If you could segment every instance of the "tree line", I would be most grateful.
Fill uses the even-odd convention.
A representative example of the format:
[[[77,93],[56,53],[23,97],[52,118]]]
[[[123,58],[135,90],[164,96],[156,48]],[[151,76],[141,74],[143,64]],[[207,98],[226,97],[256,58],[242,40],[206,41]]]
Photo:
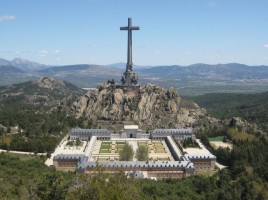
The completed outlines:
[[[101,167],[93,177],[89,177],[83,174],[77,174],[69,172],[59,172],[52,168],[49,168],[44,165],[44,157],[36,156],[22,157],[22,155],[14,155],[7,153],[0,153],[0,199],[85,199],[97,199],[104,200],[125,199],[132,200],[141,199],[150,200],[157,199],[161,200],[168,199],[200,199],[213,200],[217,199],[222,200],[255,199],[263,200],[267,198],[267,191],[260,181],[258,177],[244,173],[240,173],[238,178],[234,179],[228,169],[220,171],[211,177],[201,176],[193,176],[178,180],[167,179],[158,181],[146,179],[137,179],[131,176],[127,177],[123,172],[113,175],[106,174]],[[258,192],[253,188],[258,187]]]
[[[59,142],[67,133],[71,128],[78,126],[83,127],[85,123],[85,119],[83,118],[76,119],[74,116],[70,116],[63,110],[42,111],[35,108],[24,107],[20,109],[16,107],[8,107],[0,110],[0,124],[8,128],[6,129],[0,127],[0,148],[8,150],[14,150],[30,152],[37,152],[41,153],[46,152],[52,152],[55,148]],[[15,127],[13,126],[18,126],[18,132],[11,132],[11,127]]]

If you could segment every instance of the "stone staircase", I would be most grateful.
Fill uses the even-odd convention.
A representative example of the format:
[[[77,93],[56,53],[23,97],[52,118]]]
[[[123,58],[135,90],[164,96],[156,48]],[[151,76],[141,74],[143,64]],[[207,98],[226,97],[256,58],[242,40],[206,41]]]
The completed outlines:
[[[137,93],[135,97],[133,98],[132,105],[132,109],[135,110],[138,108],[138,105],[140,101],[141,97],[140,93]]]

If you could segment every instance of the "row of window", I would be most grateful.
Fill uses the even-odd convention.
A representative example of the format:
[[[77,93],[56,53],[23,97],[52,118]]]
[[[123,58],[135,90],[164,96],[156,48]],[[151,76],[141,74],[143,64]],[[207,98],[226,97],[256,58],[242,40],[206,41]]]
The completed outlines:
[[[82,140],[88,140],[91,138],[87,136],[71,136],[70,139],[72,140],[76,140],[74,139],[80,138]],[[97,137],[97,140],[110,140],[110,137],[106,137],[100,136],[102,137]]]
[[[187,131],[153,131],[153,133],[169,134],[193,134],[191,132]]]
[[[59,167],[76,167],[77,163],[58,163]]]
[[[148,172],[148,177],[152,177],[161,178],[159,179],[164,178],[181,178],[183,177],[183,173],[177,173],[173,171],[174,172],[170,171],[172,172],[163,173],[159,172]]]

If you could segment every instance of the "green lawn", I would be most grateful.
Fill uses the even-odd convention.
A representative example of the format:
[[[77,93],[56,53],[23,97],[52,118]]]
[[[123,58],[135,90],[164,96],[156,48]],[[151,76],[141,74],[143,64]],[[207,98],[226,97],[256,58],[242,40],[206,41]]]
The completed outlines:
[[[104,141],[101,143],[100,152],[98,153],[111,153],[111,146],[112,142],[108,141]]]
[[[111,145],[103,144],[101,145],[101,149],[107,149],[111,147]]]
[[[223,141],[223,140],[225,136],[219,136],[212,138],[208,138],[210,142],[211,141]]]
[[[117,141],[116,144],[125,144],[127,142],[125,141]]]
[[[103,141],[102,144],[111,144],[113,142],[107,141]]]
[[[99,153],[111,153],[111,150],[109,149],[101,149]]]

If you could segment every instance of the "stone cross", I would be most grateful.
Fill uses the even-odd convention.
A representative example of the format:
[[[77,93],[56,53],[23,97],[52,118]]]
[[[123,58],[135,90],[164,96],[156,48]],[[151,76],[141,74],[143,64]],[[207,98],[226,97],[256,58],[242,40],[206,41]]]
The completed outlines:
[[[126,72],[131,71],[133,70],[132,55],[132,30],[139,30],[141,29],[137,26],[132,26],[132,18],[128,18],[128,26],[126,27],[120,27],[120,30],[127,30],[128,32],[128,50],[127,61]]]

